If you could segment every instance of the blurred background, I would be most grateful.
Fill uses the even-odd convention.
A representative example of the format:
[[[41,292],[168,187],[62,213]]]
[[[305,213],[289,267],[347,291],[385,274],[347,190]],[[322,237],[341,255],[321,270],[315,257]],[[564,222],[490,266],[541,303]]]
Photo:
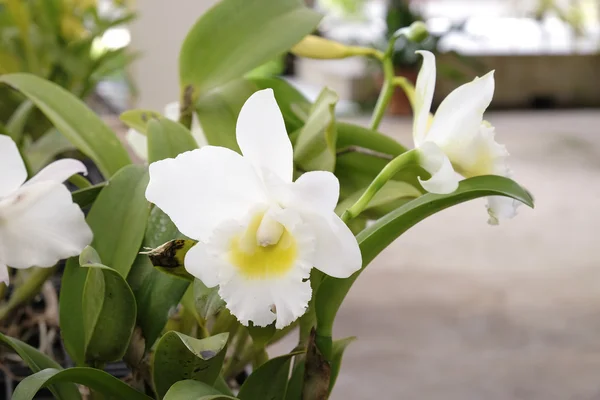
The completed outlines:
[[[483,201],[467,203],[434,216],[402,236],[370,266],[353,288],[336,322],[335,337],[355,335],[359,338],[349,348],[333,399],[369,399],[374,388],[386,390],[390,399],[600,399],[600,235],[600,19],[600,0],[313,0],[309,4],[326,14],[317,34],[346,43],[384,48],[388,35],[416,20],[425,20],[433,37],[396,53],[394,63],[397,73],[414,81],[420,64],[413,52],[421,47],[436,52],[439,72],[435,100],[438,104],[454,87],[496,69],[496,95],[486,118],[496,126],[497,140],[509,148],[514,177],[534,194],[537,202],[536,210],[521,208],[518,218],[489,227]],[[120,112],[132,107],[160,110],[179,97],[177,58],[181,43],[192,24],[217,0],[140,1],[67,0],[75,11],[54,20],[44,1],[26,11],[34,27],[31,41],[19,40],[23,19],[0,19],[0,73],[16,72],[26,64],[90,102],[122,135],[126,131],[117,119]],[[300,59],[285,54],[265,66],[269,73],[280,73],[313,100],[325,85],[340,94],[339,117],[367,125],[382,79],[378,66],[360,58],[331,61]],[[410,107],[404,94],[397,92],[380,130],[408,145],[411,141]],[[9,93],[0,93],[0,121],[5,122],[16,106]],[[288,350],[296,343],[279,343],[273,352]],[[55,137],[55,146],[69,146]],[[0,7],[10,7],[11,1],[0,2]]]

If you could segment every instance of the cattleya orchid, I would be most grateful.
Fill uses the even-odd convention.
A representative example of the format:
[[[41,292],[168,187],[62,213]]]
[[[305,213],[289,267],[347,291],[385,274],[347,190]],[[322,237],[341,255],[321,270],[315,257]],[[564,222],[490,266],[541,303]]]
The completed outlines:
[[[78,255],[92,240],[92,232],[86,223],[83,212],[72,200],[71,193],[62,183],[71,176],[78,173],[87,174],[86,166],[78,160],[65,159],[54,162],[43,169],[26,183],[27,172],[15,142],[8,136],[0,135],[0,281],[8,284],[9,278],[7,266],[20,269],[32,267],[51,267],[62,259]]]
[[[495,142],[495,128],[482,117],[492,99],[494,90],[494,80],[493,71],[457,88],[443,100],[432,119],[430,113],[436,79],[435,55],[427,51],[419,51],[423,58],[423,63],[418,76],[415,92],[414,107],[413,137],[415,145],[420,150],[422,167],[432,174],[430,180],[420,181],[424,189],[433,193],[447,194],[456,190],[461,175],[466,178],[491,174],[510,177],[511,173],[507,163],[508,152],[505,147]],[[488,211],[491,224],[497,224],[499,218],[512,218],[516,213],[517,202],[509,198],[493,196],[488,198]]]
[[[147,160],[147,136],[132,128],[128,130],[128,131],[125,137],[129,145],[139,159],[143,160]],[[196,116],[193,117],[191,131],[192,135],[200,147],[207,144],[207,142],[202,129]],[[175,121],[179,120],[180,111],[179,102],[174,102],[166,105],[164,111],[164,116],[169,119]]]
[[[239,115],[236,128],[237,142],[243,155],[223,147],[209,146],[150,164],[150,180],[146,193],[146,198],[165,212],[183,234],[199,241],[185,256],[185,269],[209,287],[219,286],[219,293],[230,311],[243,324],[248,325],[251,320],[255,326],[266,326],[276,321],[276,328],[283,328],[304,314],[311,296],[310,271],[314,267],[333,277],[346,278],[361,267],[361,255],[356,239],[350,230],[334,212],[339,196],[339,182],[332,173],[323,171],[307,172],[293,182],[293,150],[285,128],[284,121],[271,89],[255,92],[246,102]]]

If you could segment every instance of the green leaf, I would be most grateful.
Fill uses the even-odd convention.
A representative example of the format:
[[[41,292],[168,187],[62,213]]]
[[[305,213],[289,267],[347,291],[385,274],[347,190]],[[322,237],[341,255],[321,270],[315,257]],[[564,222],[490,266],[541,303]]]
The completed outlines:
[[[335,120],[335,106],[338,100],[337,94],[325,87],[311,109],[307,120],[305,124],[302,128],[296,141],[294,151],[294,160],[304,171],[321,170],[334,172],[336,159],[336,146],[337,134]]]
[[[266,362],[251,374],[241,387],[238,396],[240,400],[262,400],[266,399],[273,400],[284,400],[285,398],[291,359],[300,352],[296,352],[273,358]]]
[[[32,171],[37,172],[52,161],[59,155],[67,151],[75,149],[75,147],[59,132],[56,129],[52,128],[25,149],[24,154],[29,164]]]
[[[87,222],[94,234],[92,246],[98,253],[104,264],[116,270],[122,277],[126,275],[138,253],[146,225],[149,206],[144,197],[144,193],[148,178],[146,168],[139,166],[130,165],[118,172],[101,191],[89,212]],[[89,271],[80,267],[77,258],[71,258],[67,262],[62,281],[60,297],[60,319],[61,331],[66,349],[77,365],[85,365],[85,341],[82,306],[84,285]]]
[[[359,148],[366,149],[383,154],[389,155],[395,157],[407,151],[405,147],[392,138],[386,135],[361,126],[342,122],[336,122],[337,132],[337,146],[338,150],[354,148]]]
[[[134,129],[139,132],[145,135],[147,132],[147,126],[149,121],[153,119],[158,119],[162,115],[154,111],[148,110],[137,109],[135,110],[130,110],[123,113],[119,117],[122,122],[130,128]]]
[[[333,342],[332,349],[331,372],[329,387],[329,394],[333,390],[340,370],[343,356],[344,352],[348,345],[356,340],[356,337],[349,337],[337,340]]]
[[[237,398],[221,394],[214,388],[205,383],[193,380],[184,380],[175,383],[168,391],[163,400],[235,400]]]
[[[181,88],[187,88],[190,84],[196,94],[206,93],[210,90],[242,76],[246,73],[284,52],[316,28],[321,18],[319,14],[306,7],[298,0],[279,0],[275,2],[271,0],[222,0],[202,16],[189,32],[183,43],[179,60],[179,69]]]
[[[529,193],[515,182],[507,178],[491,175],[471,178],[461,181],[457,190],[450,194],[442,195],[429,193],[409,202],[383,217],[361,232],[357,237],[363,260],[363,268],[348,278],[344,279],[325,277],[316,295],[317,331],[318,337],[331,339],[333,323],[338,310],[351,287],[360,274],[379,253],[410,228],[429,216],[452,206],[477,198],[489,196],[503,196],[512,198],[533,208],[533,199]]]
[[[151,398],[137,391],[120,380],[101,370],[92,368],[71,368],[63,370],[48,368],[27,377],[20,382],[12,396],[12,400],[30,400],[34,399],[37,392],[42,388],[60,383],[71,382],[84,385],[93,390],[115,399],[140,400],[151,400]]]
[[[97,185],[96,185],[82,189],[72,192],[73,201],[77,204],[82,208],[86,207],[94,203],[94,202],[102,190],[106,185],[106,183],[102,183]]]
[[[120,169],[131,162],[127,152],[112,130],[80,100],[66,90],[55,84],[33,75],[22,73],[0,75],[0,81],[5,83],[19,91],[37,106],[63,135],[75,146],[93,160],[105,177],[109,178]]]
[[[189,281],[166,274],[154,268],[148,256],[144,254],[139,254],[136,259],[127,279],[133,291],[136,298],[138,313],[138,324],[141,328],[144,337],[146,349],[150,349],[164,328],[168,319],[169,311],[178,304],[189,285]],[[158,208],[154,207],[149,218],[143,244],[145,248],[155,247],[168,240],[182,236],[167,215]]]
[[[17,353],[34,374],[47,368],[53,368],[58,370],[62,369],[60,365],[33,347],[14,338],[0,334],[0,341]],[[71,383],[63,382],[65,383],[59,383],[48,386],[49,389],[58,400],[80,400],[81,396],[77,387]]]
[[[94,234],[94,239],[91,246],[99,253],[104,264],[119,272],[122,276],[126,277],[137,255],[143,239],[150,208],[145,198],[145,192],[148,182],[148,173],[145,167],[131,164],[120,171],[110,180],[108,185],[101,191],[88,215],[87,220]]]
[[[288,383],[285,400],[302,400],[302,390],[304,382],[305,360],[299,361],[297,358],[294,363],[295,365]]]
[[[203,382],[212,386],[219,375],[226,352],[228,333],[223,333],[203,339],[196,339],[174,331],[169,331],[159,340],[154,354],[153,371],[153,377],[155,388],[159,398],[163,398],[171,386],[179,381],[190,379]]]
[[[194,283],[193,290],[195,306],[196,310],[201,317],[206,320],[212,316],[215,315],[225,307],[225,301],[220,296],[218,292],[218,286],[208,288],[203,282],[195,278]]]
[[[6,124],[6,129],[10,134],[10,135],[15,141],[19,142],[23,134],[24,129],[28,119],[32,112],[35,108],[33,103],[28,100],[24,100],[14,112]]]
[[[88,246],[82,252],[79,258],[80,266],[88,269],[87,277],[84,285],[82,302],[83,322],[83,327],[85,342],[85,358],[87,362],[102,363],[120,360],[126,352],[134,330],[136,318],[136,303],[133,293],[124,278],[116,271],[101,264],[100,258],[95,250]]]
[[[148,122],[147,130],[148,144],[148,160],[150,163],[179,155],[184,152],[198,148],[196,141],[188,129],[178,123],[163,117],[157,119],[153,119]]]

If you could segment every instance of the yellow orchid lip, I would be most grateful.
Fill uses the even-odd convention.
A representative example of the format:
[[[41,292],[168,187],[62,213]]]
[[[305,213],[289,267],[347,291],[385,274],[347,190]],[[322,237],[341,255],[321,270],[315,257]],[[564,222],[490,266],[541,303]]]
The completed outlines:
[[[252,218],[246,230],[232,239],[229,248],[229,259],[232,264],[237,267],[241,275],[249,279],[265,279],[281,277],[285,275],[292,269],[297,258],[298,252],[296,240],[290,232],[284,228],[283,232],[275,243],[267,245],[262,245],[257,237],[258,232],[264,217],[264,213],[257,213]]]

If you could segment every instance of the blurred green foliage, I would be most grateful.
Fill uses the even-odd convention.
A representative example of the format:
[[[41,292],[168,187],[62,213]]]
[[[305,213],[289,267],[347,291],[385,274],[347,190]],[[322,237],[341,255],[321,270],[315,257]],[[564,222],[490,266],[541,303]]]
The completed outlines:
[[[115,76],[122,76],[129,84],[125,70],[133,57],[125,48],[109,48],[102,43],[101,38],[110,29],[124,24],[132,20],[135,16],[122,1],[113,1],[108,13],[104,11],[107,7],[100,8],[96,0],[0,0],[0,75],[17,72],[29,72],[56,83],[83,100],[90,95],[101,80]],[[0,124],[6,124],[24,98],[2,85],[0,89]],[[51,126],[39,112],[35,111],[28,118],[26,130],[35,140]]]

